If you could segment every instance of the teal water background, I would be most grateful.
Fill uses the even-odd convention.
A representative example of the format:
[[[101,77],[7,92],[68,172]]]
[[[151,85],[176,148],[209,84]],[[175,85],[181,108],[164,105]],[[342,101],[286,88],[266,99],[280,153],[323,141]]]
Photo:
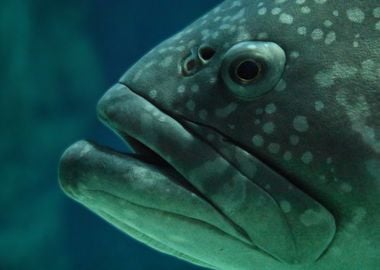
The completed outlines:
[[[78,204],[65,197],[59,188],[57,180],[57,168],[59,157],[66,147],[80,139],[90,139],[125,151],[125,145],[96,119],[95,106],[98,99],[122,74],[127,68],[158,43],[181,29],[221,1],[211,0],[174,1],[170,0],[116,0],[112,1],[98,0],[50,0],[1,0],[0,5],[0,104],[1,111],[0,132],[0,159],[0,270],[31,270],[102,269],[113,270],[178,269],[185,270],[198,268],[152,250],[126,236]]]

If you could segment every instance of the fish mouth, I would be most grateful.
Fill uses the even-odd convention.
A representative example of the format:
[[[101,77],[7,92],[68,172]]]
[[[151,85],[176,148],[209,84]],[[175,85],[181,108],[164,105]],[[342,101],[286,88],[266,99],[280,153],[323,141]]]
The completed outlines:
[[[61,159],[59,177],[62,188],[70,196],[127,233],[157,249],[189,260],[186,254],[191,254],[190,259],[196,264],[211,267],[202,261],[204,250],[217,253],[227,247],[234,247],[235,251],[224,255],[226,262],[238,250],[246,251],[240,256],[250,256],[249,261],[279,261],[292,264],[314,261],[318,259],[331,241],[335,232],[334,218],[324,207],[294,186],[290,182],[215,130],[187,119],[173,116],[146,99],[124,84],[118,83],[107,92],[98,103],[98,115],[100,119],[126,141],[135,152],[131,154],[122,153],[84,141],[75,144],[64,153]],[[211,133],[218,138],[221,145],[211,144],[205,140],[205,135]],[[205,236],[197,240],[197,248],[189,237],[191,230]],[[309,212],[308,224],[302,224],[302,216]],[[167,238],[168,230],[174,235],[171,239]],[[292,206],[291,212],[287,207],[283,207],[284,203]],[[215,255],[215,266],[221,256]],[[219,239],[214,243],[210,243],[208,239]],[[263,186],[268,185],[273,188],[269,191]],[[228,150],[224,152],[218,151],[219,147]]]

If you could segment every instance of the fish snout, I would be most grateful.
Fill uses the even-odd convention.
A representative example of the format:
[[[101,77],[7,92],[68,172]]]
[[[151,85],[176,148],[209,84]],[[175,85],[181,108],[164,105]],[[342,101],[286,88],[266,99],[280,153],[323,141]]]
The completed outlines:
[[[84,168],[89,167],[84,165],[89,162],[89,153],[93,148],[92,144],[86,141],[79,141],[68,148],[63,154],[60,160],[59,171],[59,182],[62,189],[65,193],[71,197],[75,198],[79,195],[79,191],[81,184],[85,183],[89,178],[87,173]]]

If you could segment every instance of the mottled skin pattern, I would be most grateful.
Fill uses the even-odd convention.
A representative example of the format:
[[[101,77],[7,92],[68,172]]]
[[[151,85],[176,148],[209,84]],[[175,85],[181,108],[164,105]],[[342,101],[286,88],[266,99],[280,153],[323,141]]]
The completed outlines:
[[[127,233],[157,249],[200,265],[214,269],[323,270],[337,269],[354,270],[358,269],[377,270],[380,266],[380,2],[365,0],[277,0],[271,1],[233,0],[224,2],[184,30],[156,47],[131,68],[98,104],[99,117],[130,143],[136,152],[146,156],[153,150],[149,158],[127,155],[82,141],[69,148],[61,159],[60,177],[62,186],[69,195]],[[220,70],[224,55],[233,45],[242,41],[272,41],[286,52],[287,64],[281,79],[273,90],[250,101],[238,100],[224,85]],[[216,54],[194,74],[185,77],[180,67],[192,50],[205,44],[213,48]],[[152,161],[157,154],[171,165]]]

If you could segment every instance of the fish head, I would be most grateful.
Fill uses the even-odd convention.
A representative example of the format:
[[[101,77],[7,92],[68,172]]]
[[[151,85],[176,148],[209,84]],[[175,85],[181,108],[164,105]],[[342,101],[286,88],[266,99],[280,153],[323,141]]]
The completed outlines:
[[[286,269],[287,265],[304,264],[321,270],[343,267],[354,269],[348,258],[357,252],[356,245],[361,244],[363,258],[368,269],[379,263],[377,252],[380,240],[376,231],[380,224],[379,210],[380,176],[380,79],[379,6],[372,1],[333,1],[325,0],[303,1],[255,1],[241,0],[224,2],[179,33],[160,44],[144,56],[122,76],[118,83],[103,96],[98,105],[98,117],[119,134],[138,153],[152,158],[124,156],[81,141],[69,149],[62,159],[61,172],[62,186],[75,198],[129,234],[162,251],[206,267],[248,269],[254,265],[263,269]],[[102,191],[90,204],[82,201],[90,196],[84,191],[91,185]],[[121,217],[117,210],[120,202],[108,197],[107,203],[97,199],[116,194],[126,209],[126,217]],[[336,262],[343,253],[348,263]],[[159,227],[152,228],[162,217],[164,221]]]

